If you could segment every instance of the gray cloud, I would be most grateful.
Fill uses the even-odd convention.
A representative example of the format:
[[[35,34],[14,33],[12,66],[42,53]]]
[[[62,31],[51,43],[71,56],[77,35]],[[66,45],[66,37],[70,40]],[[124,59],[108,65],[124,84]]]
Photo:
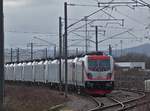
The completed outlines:
[[[4,13],[5,17],[5,39],[6,47],[19,47],[24,46],[27,42],[31,41],[33,36],[36,35],[38,36],[40,34],[29,33],[27,34],[22,32],[26,32],[53,33],[58,33],[58,18],[59,16],[63,16],[63,4],[65,0],[10,0],[5,0],[5,7]],[[119,7],[121,8],[117,8],[123,15],[119,14],[117,11],[109,9],[105,10],[117,18],[124,18],[125,20],[125,27],[130,28],[134,27],[138,29],[143,29],[147,25],[145,24],[150,24],[148,17],[150,17],[149,10],[146,8],[137,8],[134,10],[131,9],[126,7]],[[97,10],[97,8],[87,7],[68,7],[68,16],[71,18],[78,18],[78,19],[91,13],[96,10]],[[95,0],[66,0],[67,1],[71,3],[84,4],[96,4]],[[50,37],[43,34],[43,38],[53,42],[57,43],[58,39],[58,37]],[[90,18],[108,18],[108,16],[102,12],[101,12],[96,15]],[[105,37],[108,36],[108,37],[121,31],[119,30],[111,30],[111,31],[107,29],[108,30]],[[135,34],[140,37],[144,36],[145,32],[141,31],[134,31]],[[119,43],[119,40],[111,40],[106,42],[109,42],[103,44],[114,43]],[[80,26],[80,25],[85,23],[83,22],[78,25],[74,26],[76,27]],[[123,35],[126,36],[130,36],[131,38],[131,35],[127,34]],[[127,45],[127,46],[131,46],[135,44],[131,43],[131,45]],[[95,35],[93,34],[89,34],[93,37]],[[72,34],[71,34],[70,38],[74,35]],[[115,25],[116,28],[119,25]],[[9,31],[15,31],[13,32],[7,32]],[[79,33],[83,35],[85,34],[83,33]],[[146,2],[150,2],[149,0]],[[144,26],[142,25],[140,24],[144,24]],[[71,22],[68,23],[72,23],[72,20]],[[139,43],[134,43],[137,44]]]

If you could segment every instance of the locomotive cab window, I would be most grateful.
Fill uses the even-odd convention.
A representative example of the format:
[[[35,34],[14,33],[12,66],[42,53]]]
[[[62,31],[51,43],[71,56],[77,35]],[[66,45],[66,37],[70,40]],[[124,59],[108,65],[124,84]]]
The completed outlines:
[[[110,69],[110,60],[88,60],[88,69],[91,71],[109,71]]]

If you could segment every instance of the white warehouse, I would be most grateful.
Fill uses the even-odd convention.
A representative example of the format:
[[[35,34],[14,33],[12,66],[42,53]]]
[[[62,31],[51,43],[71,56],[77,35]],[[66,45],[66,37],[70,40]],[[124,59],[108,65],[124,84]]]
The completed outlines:
[[[115,65],[120,68],[125,70],[132,69],[140,69],[145,70],[145,62],[116,62]]]

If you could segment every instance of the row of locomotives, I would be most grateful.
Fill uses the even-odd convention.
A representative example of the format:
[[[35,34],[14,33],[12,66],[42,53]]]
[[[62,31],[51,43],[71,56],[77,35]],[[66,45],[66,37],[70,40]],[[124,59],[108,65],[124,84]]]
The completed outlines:
[[[112,92],[112,91],[114,87],[114,62],[112,56],[108,55],[100,54],[94,54],[92,55],[86,55],[84,59],[85,59],[85,92],[90,93],[88,94],[104,95]]]
[[[91,53],[93,54],[88,54],[80,56],[81,57],[76,57],[73,59],[68,59],[68,68],[67,83],[69,87],[68,88],[80,90],[80,89],[90,94],[105,94],[109,93],[113,90],[114,84],[113,63],[113,59],[111,56],[102,54],[103,53]],[[60,85],[60,81],[63,88],[64,85],[65,87],[65,62],[62,58],[61,67],[61,74],[60,76],[59,69],[59,60],[54,60],[38,61],[30,62],[16,63],[6,64],[5,67],[5,80],[10,81],[24,82],[41,83],[56,87]]]

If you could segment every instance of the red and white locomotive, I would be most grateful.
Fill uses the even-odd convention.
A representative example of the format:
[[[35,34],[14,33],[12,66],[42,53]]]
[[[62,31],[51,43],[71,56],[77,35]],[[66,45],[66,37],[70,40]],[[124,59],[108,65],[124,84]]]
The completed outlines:
[[[109,93],[113,90],[114,86],[114,62],[112,56],[108,55],[103,54],[105,53],[99,52],[95,52],[97,53],[92,53],[86,54],[86,55],[82,57],[76,58],[75,65],[83,69],[77,70],[79,69],[74,69],[76,70],[71,72],[78,72],[79,71],[81,73],[77,73],[77,76],[79,76],[79,78],[77,78],[77,80],[84,89],[84,91],[90,94],[98,94],[103,95]],[[71,73],[73,74],[71,75],[76,75],[76,74]],[[80,65],[80,66],[77,65],[81,64]],[[82,63],[82,67],[81,65]],[[79,79],[80,78],[82,79]]]
[[[85,58],[85,86],[86,92],[90,93],[91,94],[105,94],[109,93],[113,90],[114,84],[114,72],[113,74],[114,67],[113,62],[114,64],[112,56],[95,54],[93,56],[93,54],[91,55],[86,55]]]
[[[90,94],[105,94],[109,93],[113,90],[114,84],[114,75],[113,70],[114,62],[112,56],[103,54],[102,52],[98,52],[94,53],[90,53],[85,55],[81,57],[77,57],[73,59],[68,59],[68,76],[67,80],[69,87],[76,87],[81,88],[86,92]],[[60,82],[59,67],[59,61],[57,60],[45,60],[47,61],[43,61],[35,62],[37,61],[31,62],[13,63],[5,65],[5,80],[12,81],[31,82],[37,83],[38,82],[46,84],[50,84],[53,85],[58,86]],[[63,85],[65,82],[65,63],[63,59],[62,58],[61,71],[61,81]]]

